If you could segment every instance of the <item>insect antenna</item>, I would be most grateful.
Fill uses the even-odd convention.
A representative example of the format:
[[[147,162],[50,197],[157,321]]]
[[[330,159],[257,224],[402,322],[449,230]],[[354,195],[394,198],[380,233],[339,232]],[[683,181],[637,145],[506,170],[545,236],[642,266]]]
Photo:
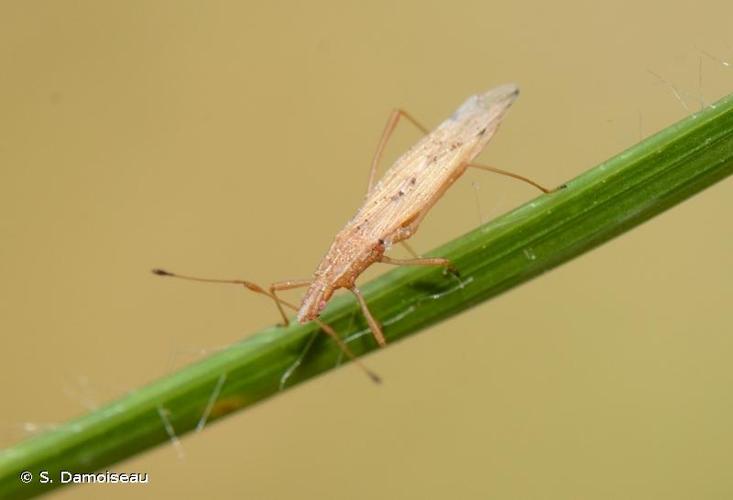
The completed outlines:
[[[293,304],[283,300],[260,286],[250,281],[234,279],[226,279],[204,278],[173,273],[159,268],[154,268],[151,273],[159,276],[176,278],[189,281],[209,283],[242,285],[253,292],[268,296],[278,304],[297,312],[299,308]],[[374,372],[364,365],[331,326],[318,319],[313,319],[318,325],[328,336],[332,338],[342,352],[357,366],[375,383],[381,383],[381,378]]]
[[[167,271],[159,268],[154,268],[151,273],[159,276],[172,277],[190,281],[193,281],[211,283],[236,284],[242,285],[255,292],[269,295],[263,288],[256,284],[245,280],[220,279],[208,278],[204,278],[178,274]]]

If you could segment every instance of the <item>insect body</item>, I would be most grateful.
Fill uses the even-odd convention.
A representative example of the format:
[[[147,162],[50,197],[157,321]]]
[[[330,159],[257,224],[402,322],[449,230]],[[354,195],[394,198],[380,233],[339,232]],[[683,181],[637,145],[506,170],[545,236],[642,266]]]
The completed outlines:
[[[514,177],[529,183],[545,192],[549,190],[524,177],[491,167],[471,163],[487,144],[497,130],[507,111],[519,94],[518,86],[506,84],[470,98],[431,133],[404,111],[398,110],[393,113],[382,136],[372,164],[367,194],[363,204],[356,214],[337,235],[311,279],[273,283],[268,291],[251,282],[240,280],[209,280],[178,275],[160,270],[153,270],[156,274],[197,280],[240,284],[255,292],[270,296],[275,301],[286,325],[289,321],[282,306],[298,311],[297,320],[302,323],[313,320],[326,327],[318,318],[336,289],[345,288],[354,292],[379,346],[386,343],[379,324],[372,316],[363,297],[355,284],[357,277],[367,268],[376,262],[400,265],[426,265],[451,267],[450,261],[442,258],[423,258],[414,253],[413,259],[396,259],[385,256],[385,252],[395,243],[403,242],[414,234],[430,209],[453,183],[471,166]],[[399,158],[378,183],[374,183],[376,168],[387,140],[401,117],[405,117],[426,134],[419,142]],[[277,291],[308,286],[308,289],[299,308],[279,298]],[[331,330],[326,330],[349,355],[348,350]]]
[[[384,339],[355,288],[355,280],[369,265],[380,261],[393,263],[395,259],[385,259],[384,252],[393,244],[410,238],[417,230],[423,218],[454,181],[459,178],[494,135],[506,112],[518,95],[518,88],[512,84],[500,86],[483,94],[472,96],[451,116],[399,158],[376,185],[370,186],[364,203],[357,213],[337,235],[329,250],[318,267],[298,313],[298,321],[303,322],[317,318],[336,289],[345,288],[355,291],[378,342],[384,344]],[[401,264],[450,265],[446,259],[417,259],[395,262]]]

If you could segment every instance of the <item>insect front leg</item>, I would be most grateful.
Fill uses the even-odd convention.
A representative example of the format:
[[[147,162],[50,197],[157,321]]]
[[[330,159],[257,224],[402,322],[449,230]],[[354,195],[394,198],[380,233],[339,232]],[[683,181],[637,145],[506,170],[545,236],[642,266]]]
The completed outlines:
[[[381,327],[369,310],[365,300],[360,290],[354,286],[349,289],[355,296],[368,323],[374,337],[380,347],[384,347],[386,344],[386,340],[383,334]]]
[[[376,176],[377,168],[387,143],[398,123],[401,117],[405,118],[418,128],[424,134],[428,134],[429,130],[421,124],[406,111],[398,108],[393,110],[382,133],[379,143],[371,164],[370,173],[368,182],[367,195],[371,192]]]
[[[307,280],[303,279],[301,280],[288,280],[271,284],[269,288],[270,295],[273,299],[283,319],[283,326],[289,326],[289,321],[284,311],[283,306],[284,302],[279,298],[276,292],[286,290],[310,286],[313,280]]]

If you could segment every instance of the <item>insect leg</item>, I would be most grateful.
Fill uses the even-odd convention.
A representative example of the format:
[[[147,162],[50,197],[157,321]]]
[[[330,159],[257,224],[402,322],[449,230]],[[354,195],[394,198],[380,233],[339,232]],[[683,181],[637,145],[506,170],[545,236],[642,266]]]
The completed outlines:
[[[281,299],[275,295],[275,291],[296,288],[310,284],[310,280],[294,280],[281,282],[272,284],[269,292],[255,283],[244,280],[227,280],[202,278],[177,274],[160,269],[153,269],[152,273],[160,276],[173,277],[193,281],[215,283],[234,284],[241,285],[254,292],[268,296],[275,301],[287,326],[288,320],[282,306],[292,310],[297,311],[298,307],[291,303]],[[376,383],[382,382],[380,377],[363,365],[360,361],[331,327],[319,319],[314,320],[325,333],[335,341],[341,351],[348,357],[372,379]]]
[[[275,302],[278,309],[284,321],[284,326],[289,326],[289,321],[283,309],[283,302],[276,294],[277,291],[287,290],[309,286],[312,282],[312,280],[291,280],[273,283],[269,288],[269,291],[271,296]]]
[[[405,240],[398,242],[415,258],[421,258],[421,255],[416,252]]]
[[[529,184],[541,190],[542,192],[547,193],[554,191],[546,188],[530,179],[520,175],[505,170],[499,169],[495,167],[473,163],[469,163],[467,167],[471,167],[493,172],[498,174],[508,176],[520,180]]]
[[[370,328],[372,333],[380,347],[381,347],[387,344],[380,326],[371,313],[368,308],[365,300],[359,289],[355,287],[353,287],[349,290],[355,295]]]
[[[361,362],[349,348],[345,342],[341,338],[330,326],[318,319],[314,319],[321,329],[334,340],[343,353],[347,355],[350,359],[353,362],[369,376],[372,381],[378,384],[381,383],[381,379],[377,374],[370,370],[363,364]]]
[[[381,383],[381,378],[375,373],[367,368],[356,356],[331,326],[325,323],[316,317],[313,321],[317,323],[322,330],[334,341],[342,352],[353,362],[369,376],[372,381],[376,383]],[[299,309],[295,305],[285,301],[281,301],[284,306],[296,311]]]
[[[436,257],[437,258],[426,258],[417,253],[405,240],[398,242],[414,257],[411,259],[396,259],[383,255],[380,260],[381,263],[396,265],[413,265],[436,266],[440,266],[445,268],[453,274],[458,275],[458,271],[449,259]],[[410,227],[405,230],[410,231]],[[405,234],[409,236],[409,232]]]
[[[415,259],[389,259],[394,262],[387,262],[382,260],[383,263],[402,265],[433,265],[444,266],[454,272],[456,271],[450,260],[443,258],[437,258],[429,259],[436,262],[434,263],[421,264],[413,261],[418,260],[425,260],[422,256],[415,251],[405,240],[399,242],[413,257]]]
[[[411,265],[434,266],[439,266],[451,269],[455,271],[452,263],[449,259],[436,257],[433,258],[429,257],[424,257],[408,259],[398,259],[382,256],[380,260],[381,263],[396,265]]]
[[[390,137],[401,117],[405,118],[409,121],[425,134],[429,134],[429,130],[421,124],[407,112],[402,109],[394,109],[391,114],[383,131],[376,151],[371,164],[370,173],[368,183],[367,194],[371,191],[375,180],[377,168],[385,147]]]

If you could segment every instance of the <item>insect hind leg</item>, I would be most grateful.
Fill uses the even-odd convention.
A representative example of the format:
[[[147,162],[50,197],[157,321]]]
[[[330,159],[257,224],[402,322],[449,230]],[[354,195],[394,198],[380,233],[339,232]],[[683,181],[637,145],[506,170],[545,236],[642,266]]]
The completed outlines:
[[[499,174],[500,175],[511,177],[515,179],[519,180],[531,185],[540,190],[544,193],[547,194],[557,190],[563,187],[553,189],[549,189],[530,179],[521,175],[508,171],[491,166],[473,163],[469,163],[467,167],[471,167]]]

